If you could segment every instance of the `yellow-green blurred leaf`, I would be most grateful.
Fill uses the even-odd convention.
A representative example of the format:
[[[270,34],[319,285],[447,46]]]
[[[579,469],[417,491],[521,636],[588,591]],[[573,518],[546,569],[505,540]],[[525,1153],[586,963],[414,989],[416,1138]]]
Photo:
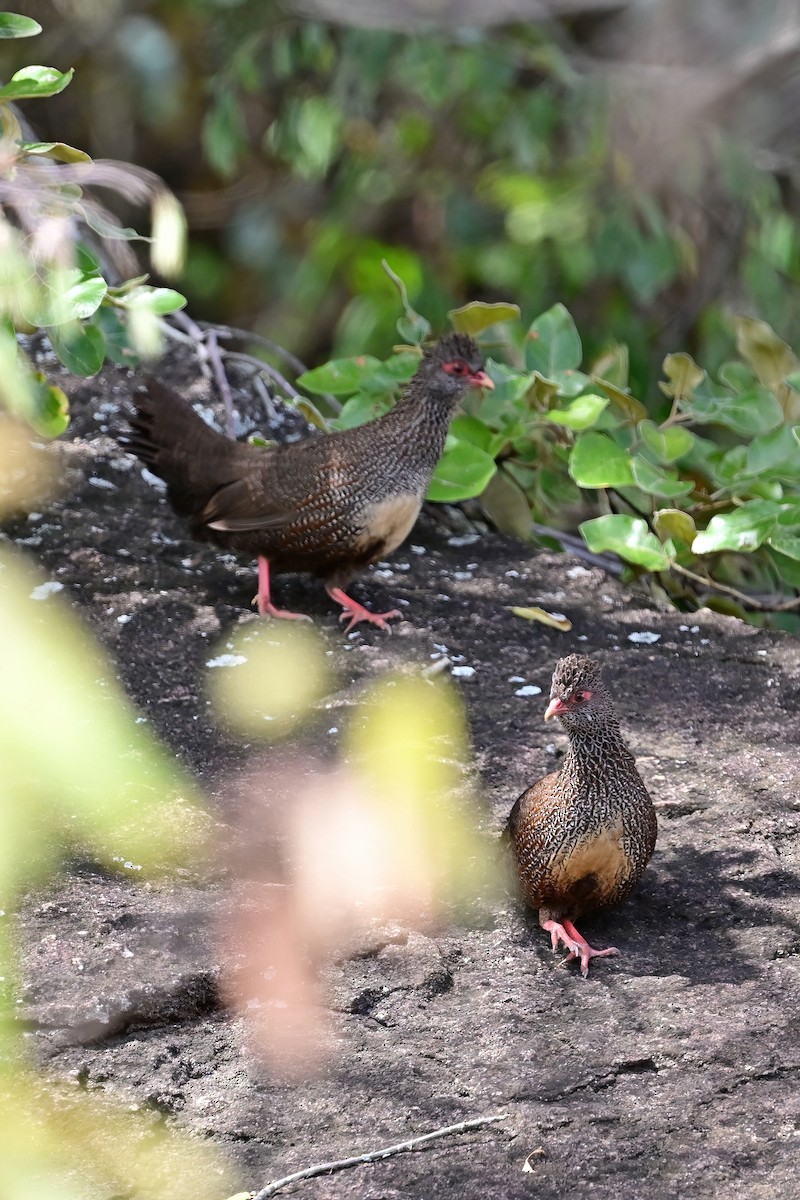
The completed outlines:
[[[510,610],[514,615],[524,619],[537,622],[564,632],[571,630],[572,624],[563,614],[551,613],[539,607],[523,607],[511,606]]]
[[[218,646],[205,665],[209,668],[209,687],[213,700],[226,723],[241,731],[267,739],[278,738],[306,717],[314,704],[330,687],[331,675],[321,638],[309,622],[265,621],[248,625]]]
[[[516,304],[504,303],[489,303],[478,301],[473,301],[462,307],[452,310],[447,314],[454,330],[475,336],[495,324],[520,319],[520,309]]]

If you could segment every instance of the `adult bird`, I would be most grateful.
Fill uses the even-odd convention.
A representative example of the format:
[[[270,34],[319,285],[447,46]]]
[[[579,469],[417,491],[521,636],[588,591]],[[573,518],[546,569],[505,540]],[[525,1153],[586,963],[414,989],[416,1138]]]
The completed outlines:
[[[167,484],[167,498],[196,538],[258,558],[258,591],[253,601],[262,615],[293,619],[304,616],[278,608],[271,599],[270,571],[302,571],[322,578],[329,596],[342,606],[348,630],[363,620],[383,628],[400,612],[373,613],[344,592],[353,575],[391,552],[406,538],[417,518],[437,462],[442,453],[451,417],[469,387],[493,388],[477,344],[465,334],[448,333],[424,350],[418,369],[391,411],[357,428],[312,436],[299,443],[263,449],[232,440],[211,428],[182,397],[152,378],[133,397],[135,414],[130,420],[131,434],[119,440]]]
[[[511,811],[507,826],[517,872],[525,899],[539,911],[539,924],[550,933],[553,951],[561,944],[569,951],[566,963],[578,958],[583,976],[587,976],[590,958],[619,954],[617,948],[593,949],[573,924],[584,914],[617,904],[624,900],[641,877],[653,853],[657,834],[656,812],[631,753],[624,742],[610,696],[602,681],[599,662],[591,658],[574,654],[561,659],[555,667],[545,720],[558,717],[570,739],[561,769],[538,780],[519,797]]]

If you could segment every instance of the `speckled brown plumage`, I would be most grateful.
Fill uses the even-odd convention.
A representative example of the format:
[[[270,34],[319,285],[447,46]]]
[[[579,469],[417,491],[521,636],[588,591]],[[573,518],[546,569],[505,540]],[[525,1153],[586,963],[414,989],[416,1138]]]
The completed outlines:
[[[327,592],[342,605],[350,627],[363,619],[385,627],[387,619],[400,613],[373,614],[349,598],[342,590],[356,572],[391,552],[405,539],[415,522],[445,441],[450,420],[468,386],[492,387],[475,341],[463,334],[447,334],[426,350],[418,369],[398,403],[388,414],[357,428],[310,437],[301,443],[260,449],[230,440],[208,426],[185,400],[153,379],[133,399],[136,410],[125,445],[168,484],[168,499],[197,538],[259,558],[259,611],[274,616],[298,616],[276,608],[270,598],[269,569],[309,572],[324,579]]]
[[[544,717],[559,716],[570,741],[561,769],[542,778],[520,796],[509,815],[508,829],[520,883],[527,902],[539,911],[540,925],[550,932],[553,950],[561,943],[570,951],[567,961],[580,958],[582,974],[587,975],[589,958],[619,953],[614,947],[595,951],[576,930],[573,922],[588,912],[614,905],[624,900],[641,877],[653,853],[657,834],[656,813],[633,758],[622,737],[609,693],[602,682],[599,663],[585,656],[571,655],[559,661],[552,676],[551,699]]]

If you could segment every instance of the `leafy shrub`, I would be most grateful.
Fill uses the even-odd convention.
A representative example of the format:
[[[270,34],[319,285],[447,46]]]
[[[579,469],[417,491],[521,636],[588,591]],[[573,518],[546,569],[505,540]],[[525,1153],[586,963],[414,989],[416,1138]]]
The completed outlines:
[[[450,312],[451,326],[483,338],[495,391],[471,395],[455,419],[428,495],[432,501],[455,501],[479,497],[490,518],[503,531],[531,537],[536,522],[564,530],[577,526],[589,551],[619,555],[631,574],[652,575],[677,602],[696,606],[699,594],[718,593],[736,600],[714,603],[732,610],[792,610],[800,580],[800,364],[794,353],[765,323],[745,318],[735,320],[738,358],[723,364],[715,381],[686,353],[669,354],[663,361],[663,411],[652,412],[629,391],[627,348],[617,344],[587,366],[576,325],[564,305],[556,304],[525,327],[515,305],[474,303]],[[414,372],[428,323],[411,309],[402,291],[406,311],[397,328],[409,342],[384,361],[368,356],[332,361],[300,377],[298,384],[316,395],[331,394],[345,402],[330,426],[341,428],[361,423],[387,407],[391,397]]]
[[[134,365],[141,354],[155,353],[161,344],[158,317],[184,306],[184,297],[170,289],[148,285],[127,245],[134,240],[151,241],[154,265],[165,275],[178,268],[182,255],[183,217],[175,199],[150,172],[113,162],[94,162],[82,151],[61,142],[42,142],[25,139],[15,108],[18,102],[55,96],[68,86],[74,72],[33,65],[18,70],[0,90],[0,397],[9,410],[25,418],[41,433],[55,437],[69,421],[65,394],[48,383],[19,351],[16,334],[44,328],[58,357],[71,372],[87,377],[96,373],[107,357]],[[152,210],[152,236],[145,239],[123,224],[86,189],[89,185],[109,189],[136,203],[150,202]],[[28,17],[0,12],[0,38],[21,38],[37,34],[42,27]]]

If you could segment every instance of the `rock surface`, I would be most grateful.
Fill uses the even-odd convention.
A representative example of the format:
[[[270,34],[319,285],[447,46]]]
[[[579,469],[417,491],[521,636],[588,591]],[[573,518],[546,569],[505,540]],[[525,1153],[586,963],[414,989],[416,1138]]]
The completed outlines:
[[[366,575],[355,593],[376,607],[408,607],[392,638],[372,629],[344,638],[321,587],[301,578],[279,581],[278,602],[313,614],[345,682],[372,678],[388,668],[447,659],[467,707],[475,757],[495,833],[521,789],[551,768],[565,738],[541,721],[553,663],[574,649],[597,655],[660,818],[659,848],[641,886],[625,906],[586,923],[591,942],[619,946],[621,957],[593,964],[589,980],[557,967],[544,934],[511,897],[478,918],[430,927],[395,926],[328,968],[326,1002],[337,1051],[317,1077],[291,1081],[258,1060],[248,1026],[221,1003],[215,920],[231,907],[226,874],[145,887],[83,864],[24,907],[24,1010],[34,1051],[49,1070],[156,1110],[221,1149],[249,1189],[314,1163],[374,1150],[458,1121],[505,1112],[504,1122],[432,1143],[421,1150],[297,1185],[292,1193],[317,1197],[605,1197],[622,1200],[712,1197],[747,1200],[796,1194],[800,1133],[800,645],[714,614],[665,611],[581,561],[496,537],[447,536],[440,524],[424,518],[391,562]],[[248,747],[215,726],[205,695],[206,661],[224,633],[252,618],[253,568],[190,542],[155,486],[109,436],[130,383],[126,371],[109,370],[87,384],[67,381],[76,414],[65,451],[73,484],[64,498],[10,529],[108,648],[129,696],[209,794],[222,834],[236,823],[237,782],[249,759]],[[573,625],[567,634],[513,616],[507,606],[533,604],[566,613]],[[205,395],[190,362],[173,354],[162,375],[198,400]],[[321,729],[309,749],[329,755],[339,736]]]

